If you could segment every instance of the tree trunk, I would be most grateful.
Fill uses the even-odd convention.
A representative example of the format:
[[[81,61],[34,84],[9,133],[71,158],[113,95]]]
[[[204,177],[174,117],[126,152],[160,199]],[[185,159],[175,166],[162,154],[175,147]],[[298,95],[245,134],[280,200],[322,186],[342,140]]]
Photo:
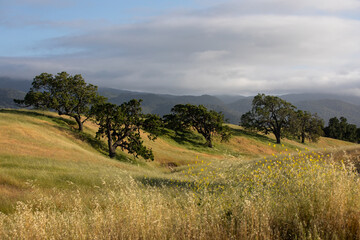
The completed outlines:
[[[115,148],[113,147],[114,146],[109,143],[109,156],[110,158],[114,158],[115,156]]]
[[[276,138],[276,143],[279,144],[281,143],[281,136],[280,132],[275,132],[274,134]]]
[[[83,130],[83,124],[80,118],[81,117],[76,116],[75,119],[78,125],[78,129],[81,133]]]
[[[213,147],[211,139],[211,136],[207,136],[209,137],[206,137],[206,145],[210,148],[212,148]]]
[[[106,131],[108,140],[108,144],[109,156],[110,158],[114,158],[115,156],[115,149],[117,149],[113,146],[113,142],[111,134],[111,124],[109,123],[107,123],[107,127]]]
[[[301,143],[305,143],[305,133],[302,133],[301,138]]]

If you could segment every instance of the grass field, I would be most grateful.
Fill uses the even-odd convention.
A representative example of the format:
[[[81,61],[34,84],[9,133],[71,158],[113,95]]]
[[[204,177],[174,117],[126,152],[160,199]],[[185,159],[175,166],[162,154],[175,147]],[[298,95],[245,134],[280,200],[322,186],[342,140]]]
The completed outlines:
[[[199,135],[192,133],[180,137],[170,130],[153,142],[145,138],[145,144],[154,150],[155,162],[148,162],[118,151],[116,159],[108,159],[104,141],[94,139],[96,127],[93,123],[86,123],[85,133],[79,134],[73,121],[49,112],[4,109],[0,114],[0,239],[360,239],[360,184],[358,172],[360,149],[358,145],[322,137],[319,142],[302,144],[296,141],[284,140],[282,145],[276,145],[273,138],[243,131],[239,126],[231,126],[234,135],[227,144],[216,140],[211,150],[203,145],[204,141]]]

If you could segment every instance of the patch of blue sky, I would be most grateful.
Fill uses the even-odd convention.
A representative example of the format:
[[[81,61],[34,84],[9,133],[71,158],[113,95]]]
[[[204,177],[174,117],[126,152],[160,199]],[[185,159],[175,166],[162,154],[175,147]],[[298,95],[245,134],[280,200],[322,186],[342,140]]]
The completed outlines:
[[[61,30],[55,28],[47,27],[41,27],[34,25],[29,25],[18,28],[8,28],[0,27],[0,31],[2,36],[0,40],[0,56],[5,57],[22,57],[37,56],[42,54],[48,51],[54,51],[54,49],[51,49],[51,39],[55,39],[66,35],[70,33],[71,31],[65,29]]]
[[[47,53],[50,49],[42,48],[42,44],[54,38],[80,33],[90,28],[103,27],[107,25],[127,24],[144,21],[151,17],[165,14],[169,11],[184,10],[191,10],[201,7],[200,1],[190,0],[143,0],[121,1],[109,0],[105,1],[91,0],[81,0],[73,1],[67,0],[59,1],[37,0],[15,0],[1,3],[0,30],[0,56],[8,56],[12,57],[41,55]],[[53,54],[61,54],[72,50],[64,50],[55,49],[51,49]]]
[[[90,0],[79,0],[77,1],[71,1],[71,3],[62,5],[58,4],[26,4],[13,4],[9,3],[4,7],[8,7],[7,11],[15,15],[32,16],[36,18],[61,21],[79,19],[105,19],[114,22],[126,20],[137,19],[141,17],[147,17],[156,15],[176,9],[195,9],[201,6],[198,1],[190,0],[144,0],[120,1],[110,0],[106,1]]]

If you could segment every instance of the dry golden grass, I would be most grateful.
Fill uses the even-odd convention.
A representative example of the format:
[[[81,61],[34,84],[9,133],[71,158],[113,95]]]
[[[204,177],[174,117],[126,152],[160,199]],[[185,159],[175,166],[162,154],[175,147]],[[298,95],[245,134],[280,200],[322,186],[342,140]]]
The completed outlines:
[[[124,158],[112,160],[80,138],[68,123],[62,123],[54,113],[47,113],[43,116],[0,112],[0,214],[0,239],[296,239],[360,239],[360,178],[351,166],[358,163],[360,150],[356,145],[322,137],[319,142],[303,144],[290,140],[284,140],[283,145],[274,145],[273,139],[261,135],[249,134],[234,126],[235,136],[227,143],[222,143],[216,138],[214,149],[207,149],[196,135],[189,141],[178,142],[174,137],[162,136],[154,142],[145,139],[145,144],[154,150],[155,162],[136,160],[123,153]],[[86,126],[86,132],[94,135],[97,126],[89,122]],[[261,161],[253,157],[261,157]]]
[[[5,239],[360,239],[360,184],[358,175],[349,167],[328,162],[322,153],[309,152],[291,156],[275,161],[276,157],[262,166],[258,164],[253,170],[243,166],[226,173],[229,169],[213,175],[208,171],[194,172],[194,176],[170,184],[163,182],[158,185],[151,184],[155,179],[143,182],[129,177],[123,177],[110,183],[106,182],[94,187],[95,194],[89,198],[78,189],[65,193],[57,191],[48,196],[43,196],[37,200],[24,203],[18,202],[15,213],[8,215],[0,215],[0,238]],[[208,180],[202,181],[206,176],[214,176]],[[198,164],[197,168],[204,169],[204,165]],[[35,187],[33,191],[43,192]],[[238,172],[235,176],[231,175],[234,171]],[[225,173],[227,177],[220,176]]]
[[[46,157],[62,161],[99,161],[99,156],[93,156],[95,151],[85,145],[80,141],[66,131],[57,127],[55,123],[51,123],[43,120],[34,121],[34,117],[25,116],[20,119],[15,119],[9,114],[1,114],[2,120],[0,128],[0,143],[1,145],[0,154],[7,154],[21,156],[27,156]]]

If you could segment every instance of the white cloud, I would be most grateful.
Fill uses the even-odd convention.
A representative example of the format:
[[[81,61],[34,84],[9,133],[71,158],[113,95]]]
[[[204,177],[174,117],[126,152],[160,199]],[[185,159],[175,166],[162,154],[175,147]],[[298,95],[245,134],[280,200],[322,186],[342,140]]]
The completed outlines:
[[[319,15],[313,14],[293,14],[297,11],[304,11],[311,8],[314,12],[318,9],[330,12],[356,10],[359,6],[359,0],[344,0],[342,5],[336,0],[299,1],[271,0],[255,0],[253,1],[241,1],[237,4],[217,6],[208,11],[217,14],[204,14],[200,11],[178,15],[168,15],[151,19],[147,22],[134,24],[111,26],[98,26],[96,30],[88,30],[87,34],[52,39],[45,44],[46,48],[63,49],[82,49],[78,54],[32,59],[0,59],[0,71],[8,75],[12,75],[15,69],[21,69],[22,74],[36,75],[44,71],[55,73],[65,70],[74,73],[82,73],[88,81],[100,85],[137,90],[174,93],[254,93],[261,92],[278,93],[312,91],[351,92],[359,88],[358,84],[360,76],[360,22],[333,13]],[[229,9],[236,10],[241,4],[244,8],[240,14],[229,14]],[[281,13],[275,13],[276,6],[281,6]]]

